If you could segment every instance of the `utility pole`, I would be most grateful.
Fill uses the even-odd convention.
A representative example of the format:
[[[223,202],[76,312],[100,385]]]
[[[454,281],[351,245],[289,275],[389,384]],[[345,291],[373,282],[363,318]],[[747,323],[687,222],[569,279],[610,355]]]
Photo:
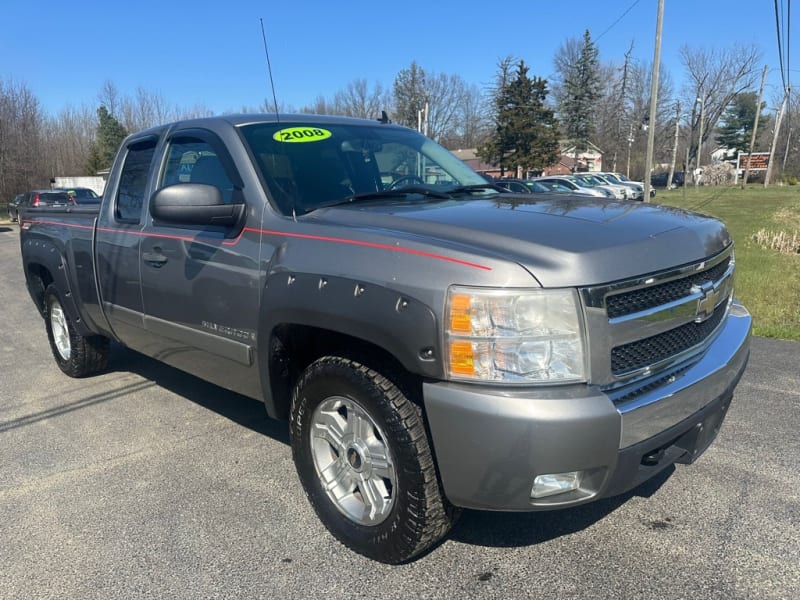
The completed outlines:
[[[687,198],[688,171],[689,169],[690,147],[690,143],[687,143],[686,154],[683,172],[683,198],[685,202]],[[691,137],[691,130],[690,132],[690,139]]]
[[[785,170],[790,145],[790,141],[792,136],[793,130],[793,128],[790,128],[788,133],[787,135],[787,139],[785,151],[782,166],[782,170]]]
[[[648,136],[645,168],[644,181],[643,201],[648,203],[650,199],[651,177],[655,131],[656,127],[656,112],[659,81],[659,73],[662,32],[664,5],[664,0],[659,0],[658,5],[657,21],[651,89]]]
[[[747,163],[741,187],[744,191],[749,174],[751,158],[754,150],[761,107],[763,92],[768,69],[766,64],[763,70],[762,77],[758,99],[756,105],[756,114],[755,114],[753,130],[750,143]]]
[[[784,92],[784,96],[780,107],[773,134],[773,138],[770,150],[765,178],[764,187],[768,187],[772,170],[772,166],[776,145],[785,110],[790,92],[790,88],[787,86]]]
[[[700,90],[700,115],[699,130],[698,147],[696,161],[696,170],[700,172],[701,164],[701,157],[703,140],[705,95],[702,87]],[[700,174],[698,173],[695,177],[694,183],[696,188],[699,183]]]
[[[679,138],[680,116],[680,101],[677,101],[676,106],[676,117],[674,139],[670,169],[667,181],[667,190],[671,189],[671,186],[675,170],[675,166],[677,157],[678,142]]]
[[[634,142],[633,129],[633,125],[632,120],[629,127],[629,132],[627,142],[628,142],[627,163],[626,173],[626,177],[630,178],[630,167],[631,155],[632,143]]]

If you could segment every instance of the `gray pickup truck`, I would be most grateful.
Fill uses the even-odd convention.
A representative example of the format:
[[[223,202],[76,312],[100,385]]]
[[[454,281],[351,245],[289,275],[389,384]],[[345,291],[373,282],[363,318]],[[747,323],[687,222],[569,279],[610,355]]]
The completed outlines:
[[[67,376],[80,377],[105,369],[112,340],[223,387],[263,401],[270,417],[289,420],[293,458],[307,497],[329,532],[354,551],[388,564],[407,561],[444,537],[463,508],[527,512],[569,507],[628,491],[674,463],[692,463],[716,437],[748,358],[751,316],[734,298],[734,246],[724,225],[713,218],[662,207],[558,194],[504,194],[427,137],[387,122],[303,115],[251,115],[184,121],[136,133],[126,139],[116,157],[100,207],[28,209],[21,217],[22,262],[30,295],[43,317],[55,360]]]

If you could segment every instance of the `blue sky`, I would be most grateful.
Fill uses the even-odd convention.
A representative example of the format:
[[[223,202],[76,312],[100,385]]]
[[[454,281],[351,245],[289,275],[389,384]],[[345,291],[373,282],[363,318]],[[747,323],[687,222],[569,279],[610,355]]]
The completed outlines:
[[[550,77],[554,52],[569,37],[580,37],[587,27],[598,44],[601,59],[620,61],[633,40],[634,57],[649,65],[653,56],[657,0],[549,0],[462,2],[439,0],[393,2],[281,0],[174,1],[2,0],[3,14],[0,41],[0,79],[26,83],[50,114],[70,105],[95,104],[103,81],[111,80],[123,95],[133,94],[138,86],[163,95],[171,103],[187,108],[199,103],[219,112],[257,106],[270,94],[259,19],[264,20],[278,99],[283,105],[301,107],[320,95],[330,97],[357,77],[391,86],[396,73],[415,60],[427,71],[461,75],[466,81],[484,87],[491,84],[499,58],[509,55],[524,59],[535,76]],[[684,78],[678,50],[682,46],[728,48],[735,42],[758,45],[770,70],[766,99],[780,91],[774,3],[767,0],[666,0],[661,61],[678,87]]]

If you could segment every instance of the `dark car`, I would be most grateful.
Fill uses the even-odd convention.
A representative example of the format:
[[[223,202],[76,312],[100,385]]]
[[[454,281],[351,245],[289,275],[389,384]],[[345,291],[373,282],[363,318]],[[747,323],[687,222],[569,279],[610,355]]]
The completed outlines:
[[[662,172],[651,176],[651,186],[654,187],[667,188],[668,172]],[[684,186],[684,172],[674,172],[672,180],[672,188]]]
[[[65,188],[59,191],[65,191],[71,199],[73,204],[83,205],[100,204],[101,196],[96,193],[92,188],[75,187],[73,188]]]
[[[10,221],[14,222],[18,220],[18,205],[21,203],[25,196],[25,194],[19,194],[12,200],[7,204],[8,215]]]
[[[495,184],[510,192],[517,193],[534,194],[545,193],[552,191],[562,191],[560,190],[552,190],[537,181],[518,179],[501,179],[493,181]],[[565,191],[568,191],[565,187]]]
[[[74,203],[69,195],[66,191],[60,190],[40,189],[42,190],[33,190],[22,195],[23,197],[16,206],[16,220],[19,220],[19,213],[30,207],[59,206],[70,205]]]
[[[493,183],[507,191],[515,193],[531,193],[524,181],[517,179],[496,179]]]

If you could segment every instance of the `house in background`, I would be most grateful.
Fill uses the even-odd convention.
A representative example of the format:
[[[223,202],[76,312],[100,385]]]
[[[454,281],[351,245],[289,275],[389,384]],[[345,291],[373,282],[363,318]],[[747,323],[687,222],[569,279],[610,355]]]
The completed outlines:
[[[562,142],[561,149],[561,155],[558,161],[553,165],[548,167],[543,170],[543,175],[560,175],[569,174],[575,172],[599,172],[603,170],[602,163],[602,152],[594,143],[588,142],[587,149],[576,154],[574,145],[567,145],[566,142]]]
[[[562,147],[561,155],[556,163],[545,168],[541,173],[532,171],[527,173],[506,169],[504,175],[506,177],[526,178],[541,175],[557,175],[570,174],[577,171],[582,172],[595,172],[602,171],[602,151],[596,146],[590,142],[587,150],[578,153],[576,163],[575,146]],[[450,150],[454,155],[463,161],[474,170],[480,174],[496,178],[501,177],[501,170],[499,166],[488,164],[477,156],[475,148],[468,149]]]
[[[451,153],[464,162],[479,174],[495,178],[501,177],[501,171],[500,167],[486,163],[476,155],[477,150],[475,147],[470,149],[465,149],[451,150]],[[506,170],[505,175],[506,177],[516,176],[513,172]]]

